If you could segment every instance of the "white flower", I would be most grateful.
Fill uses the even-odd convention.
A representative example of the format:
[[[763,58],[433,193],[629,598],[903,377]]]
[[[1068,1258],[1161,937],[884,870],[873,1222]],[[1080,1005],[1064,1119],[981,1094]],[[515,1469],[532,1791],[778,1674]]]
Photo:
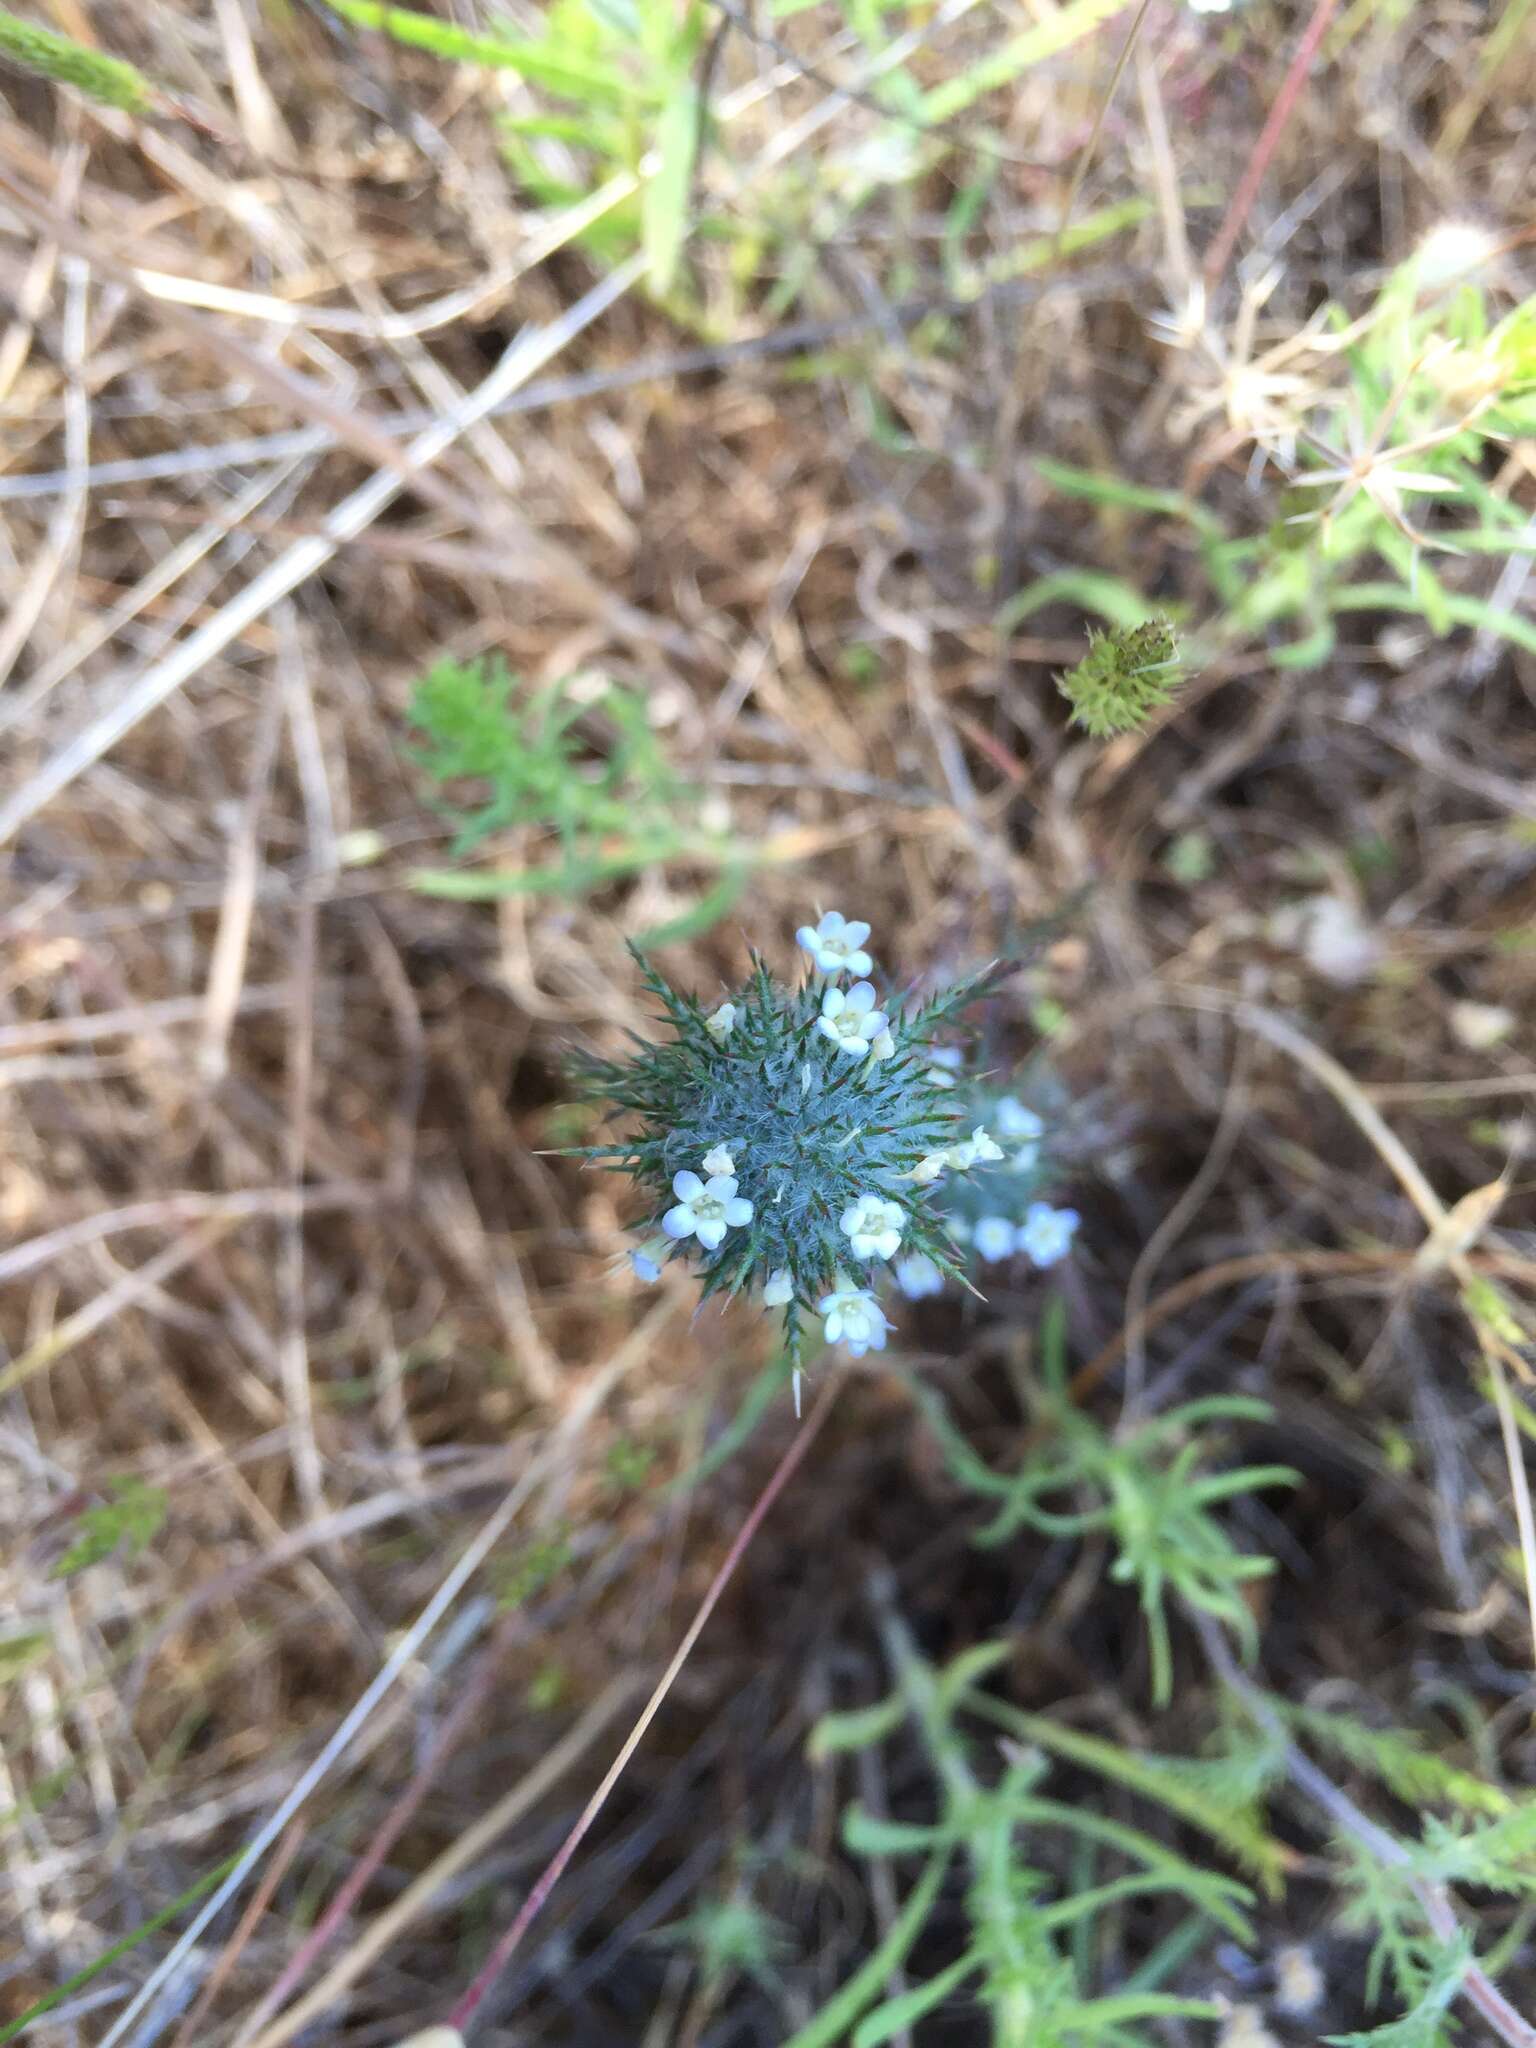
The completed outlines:
[[[1011,1164],[1015,1171],[1032,1172],[1038,1164],[1045,1129],[1043,1119],[1013,1096],[1004,1096],[995,1105],[995,1121],[1000,1134],[1006,1139],[1022,1141],[1012,1153]]]
[[[1068,1209],[1057,1210],[1044,1201],[1030,1204],[1017,1235],[1017,1249],[1024,1251],[1037,1267],[1048,1268],[1067,1256],[1080,1221],[1078,1212]]]
[[[942,1292],[944,1284],[943,1272],[927,1254],[915,1253],[897,1259],[893,1269],[898,1287],[907,1300],[916,1300]]]
[[[824,1331],[828,1342],[845,1341],[853,1356],[861,1356],[869,1349],[883,1349],[889,1325],[871,1290],[854,1287],[845,1274],[838,1274],[838,1288],[822,1298],[817,1307],[824,1320]]]
[[[889,1029],[884,1029],[873,1039],[871,1047],[871,1057],[877,1061],[883,1061],[895,1055],[897,1049],[895,1041]]]
[[[949,1165],[948,1155],[944,1152],[934,1152],[925,1155],[909,1172],[908,1178],[920,1185],[928,1185],[938,1180]]]
[[[719,1006],[705,1022],[705,1029],[719,1044],[723,1044],[733,1029],[737,1014],[737,1006],[729,1001]]]
[[[1002,1148],[987,1134],[984,1126],[979,1125],[974,1128],[970,1138],[949,1148],[945,1156],[948,1164],[957,1171],[965,1171],[977,1163],[993,1163],[1003,1158]]]
[[[963,1054],[959,1048],[944,1047],[930,1051],[927,1078],[931,1086],[943,1090],[953,1088],[956,1084],[955,1074],[962,1064]]]
[[[898,1203],[867,1192],[843,1212],[840,1221],[841,1230],[850,1238],[852,1250],[857,1257],[890,1259],[901,1243],[904,1213]]]
[[[736,1174],[736,1166],[728,1145],[732,1140],[715,1145],[704,1157],[701,1163],[703,1174],[710,1176],[730,1176]]]
[[[769,1307],[785,1306],[792,1300],[794,1291],[792,1278],[788,1269],[780,1266],[771,1273],[764,1285],[763,1296],[765,1305]]]
[[[1009,1095],[999,1099],[995,1106],[995,1122],[1000,1133],[1005,1137],[1040,1138],[1044,1132],[1043,1119],[1013,1096]]]
[[[868,981],[859,981],[846,991],[837,987],[827,988],[823,997],[819,1028],[841,1052],[861,1057],[870,1051],[872,1043],[886,1027],[886,1015],[875,1007],[875,990]]]
[[[735,1176],[714,1176],[705,1184],[696,1173],[685,1170],[674,1175],[673,1189],[680,1201],[662,1218],[662,1227],[669,1237],[680,1240],[696,1233],[701,1244],[712,1251],[718,1248],[728,1228],[742,1226],[751,1221],[754,1204],[738,1195]]]
[[[987,1215],[977,1220],[973,1232],[973,1241],[976,1252],[984,1261],[993,1262],[1004,1260],[1011,1256],[1015,1248],[1016,1232],[1014,1224],[1004,1217],[997,1215]]]
[[[630,1260],[633,1271],[642,1282],[652,1285],[659,1277],[661,1268],[657,1262],[646,1254],[638,1250],[631,1250]]]
[[[797,944],[811,955],[818,969],[826,974],[835,975],[845,972],[861,975],[869,973],[873,964],[871,956],[863,948],[872,928],[864,921],[846,921],[840,912],[832,911],[822,915],[817,926],[802,926],[797,933]]]
[[[969,1222],[962,1217],[947,1218],[945,1226],[950,1237],[959,1245],[969,1245],[972,1237],[972,1228]]]

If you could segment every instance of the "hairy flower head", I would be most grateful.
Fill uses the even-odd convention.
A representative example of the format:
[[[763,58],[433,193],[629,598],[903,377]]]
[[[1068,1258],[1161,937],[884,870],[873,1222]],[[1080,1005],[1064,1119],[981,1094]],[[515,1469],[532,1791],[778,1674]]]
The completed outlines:
[[[934,1037],[986,983],[965,983],[915,1006],[882,1003],[871,981],[829,987],[817,976],[787,986],[758,959],[748,980],[712,1009],[675,990],[648,969],[644,979],[671,1029],[619,1059],[579,1058],[585,1092],[607,1101],[626,1122],[615,1142],[582,1148],[585,1155],[629,1176],[649,1206],[636,1222],[647,1260],[683,1259],[695,1268],[704,1294],[750,1291],[783,1316],[789,1356],[798,1365],[807,1306],[846,1294],[847,1322],[823,1306],[849,1347],[880,1348],[887,1327],[869,1288],[848,1278],[852,1261],[890,1261],[898,1251],[951,1267],[954,1255],[934,1186],[913,1173],[924,1161],[941,1160],[963,1132],[953,1093],[938,1087]],[[839,928],[850,958],[859,951],[857,926]]]

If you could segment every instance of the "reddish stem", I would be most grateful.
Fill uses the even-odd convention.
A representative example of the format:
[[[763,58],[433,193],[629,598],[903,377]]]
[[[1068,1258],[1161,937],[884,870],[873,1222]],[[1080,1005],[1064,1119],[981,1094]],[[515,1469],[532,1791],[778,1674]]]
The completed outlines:
[[[1245,223],[1276,146],[1290,118],[1321,41],[1337,8],[1338,0],[1315,0],[1314,9],[1221,227],[1204,263],[1204,276],[1208,291],[1216,285],[1225,269],[1237,239]]]
[[[242,2038],[251,2039],[292,1992],[336,1934],[485,1703],[506,1654],[518,1634],[521,1617],[507,1617],[494,1632],[454,1706],[442,1722],[428,1752],[407,1789],[387,1815],[306,1938],[300,1944],[242,2029]]]
[[[771,1476],[728,1551],[674,1655],[612,1765],[470,1985],[448,2016],[448,2026],[463,2032],[545,1903],[609,1796],[692,1651],[709,1618],[777,1496],[787,1484],[824,1424],[843,1382],[840,1375],[830,1379],[805,1422]]]

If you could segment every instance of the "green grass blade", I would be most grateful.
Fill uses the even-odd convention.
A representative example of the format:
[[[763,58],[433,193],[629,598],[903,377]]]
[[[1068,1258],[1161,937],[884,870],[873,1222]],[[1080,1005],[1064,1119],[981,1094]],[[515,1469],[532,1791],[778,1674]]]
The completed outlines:
[[[7,2042],[31,2027],[36,2020],[65,2002],[106,1970],[121,1957],[172,1921],[187,1907],[193,1904],[224,1878],[241,1859],[242,1850],[206,1872],[158,1913],[110,1946],[92,1961],[17,2017],[0,2027],[0,2044]]]
[[[134,115],[148,114],[154,99],[154,89],[134,66],[40,26],[23,21],[8,10],[0,9],[0,57],[27,73],[74,88],[95,101]]]
[[[927,92],[921,105],[924,120],[939,124],[966,110],[985,94],[1009,85],[1029,69],[1075,45],[1127,8],[1131,0],[1075,0],[1020,35],[958,77]]]

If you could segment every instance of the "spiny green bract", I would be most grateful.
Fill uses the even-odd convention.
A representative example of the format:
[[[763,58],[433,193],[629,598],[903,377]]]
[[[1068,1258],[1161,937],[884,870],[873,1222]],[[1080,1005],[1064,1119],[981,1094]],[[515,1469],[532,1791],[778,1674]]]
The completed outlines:
[[[943,1229],[930,1187],[910,1178],[919,1161],[963,1139],[962,1119],[930,1068],[935,1031],[985,987],[987,975],[914,1008],[885,1005],[891,1048],[885,1055],[844,1053],[820,1028],[825,1002],[838,984],[817,974],[795,990],[778,984],[756,955],[747,984],[711,1013],[647,968],[644,979],[674,1029],[671,1043],[639,1046],[629,1061],[579,1059],[575,1071],[585,1089],[639,1120],[627,1142],[584,1149],[584,1154],[629,1174],[652,1199],[651,1213],[640,1226],[648,1258],[692,1257],[706,1296],[774,1281],[769,1303],[783,1306],[789,1355],[799,1361],[804,1313],[817,1313],[823,1297],[848,1286],[872,1289],[886,1261],[857,1255],[843,1220],[860,1199],[873,1196],[899,1209],[901,1250],[925,1253],[945,1272],[959,1278],[956,1247]],[[679,1172],[710,1174],[709,1157],[726,1153],[738,1197],[751,1203],[751,1221],[727,1230],[715,1248],[663,1235],[663,1219],[679,1199],[672,1183]]]
[[[1156,707],[1170,700],[1180,679],[1176,632],[1167,619],[1155,617],[1132,629],[1117,628],[1101,633],[1091,633],[1089,652],[1072,670],[1058,678],[1058,685],[1073,707],[1073,722],[1098,739],[1138,730]]]

